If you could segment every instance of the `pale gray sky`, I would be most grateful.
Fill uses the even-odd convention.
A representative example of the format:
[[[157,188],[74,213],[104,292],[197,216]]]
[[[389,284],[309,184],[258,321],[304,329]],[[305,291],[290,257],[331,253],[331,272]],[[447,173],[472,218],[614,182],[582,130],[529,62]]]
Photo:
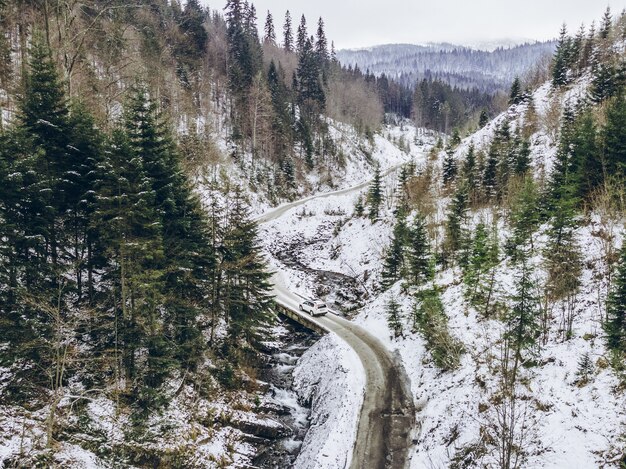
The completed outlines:
[[[259,22],[262,28],[268,9],[272,12],[280,39],[285,11],[289,8],[296,27],[303,12],[309,23],[309,31],[312,35],[319,16],[324,17],[328,39],[334,40],[337,48],[350,48],[392,43],[416,43],[445,41],[455,43],[461,43],[508,38],[518,38],[543,40],[556,37],[562,23],[566,22],[571,30],[577,29],[582,21],[588,25],[593,20],[599,20],[608,4],[616,14],[626,8],[626,0],[392,0],[252,0],[258,10]],[[208,0],[213,8],[217,2]]]

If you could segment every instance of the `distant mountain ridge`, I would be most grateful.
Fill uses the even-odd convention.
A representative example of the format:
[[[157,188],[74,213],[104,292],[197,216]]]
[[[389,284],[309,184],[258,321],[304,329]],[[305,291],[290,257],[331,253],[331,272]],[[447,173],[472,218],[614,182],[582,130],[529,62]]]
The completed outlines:
[[[451,85],[466,89],[477,88],[482,91],[493,93],[506,90],[516,76],[523,76],[544,58],[552,55],[556,45],[555,41],[525,43],[520,45],[508,46],[497,42],[468,45],[458,45],[447,43],[409,44],[392,44],[376,46],[366,49],[340,50],[337,55],[341,63],[347,66],[358,67],[377,76],[384,74],[408,86],[412,86],[418,81],[424,78],[439,79]]]

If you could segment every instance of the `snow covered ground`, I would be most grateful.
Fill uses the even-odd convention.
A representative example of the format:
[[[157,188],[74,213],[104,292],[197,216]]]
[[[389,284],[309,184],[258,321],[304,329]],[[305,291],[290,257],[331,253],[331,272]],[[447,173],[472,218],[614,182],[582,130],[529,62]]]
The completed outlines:
[[[499,320],[485,318],[465,302],[459,271],[450,269],[438,273],[434,283],[440,287],[451,334],[462,341],[466,351],[457,370],[443,373],[434,366],[421,336],[411,332],[411,315],[415,300],[403,293],[399,284],[379,295],[374,288],[379,278],[382,253],[389,241],[393,223],[389,205],[376,224],[364,218],[352,218],[356,194],[320,200],[313,200],[287,214],[277,222],[265,224],[263,234],[267,251],[274,254],[270,262],[286,276],[285,282],[295,291],[306,296],[314,293],[319,286],[320,272],[326,271],[357,279],[366,299],[355,320],[400,354],[411,381],[421,428],[411,463],[412,468],[448,468],[454,456],[478,443],[494,423],[497,401],[497,370],[503,326]],[[578,296],[572,337],[565,341],[560,330],[561,303],[551,305],[550,333],[537,358],[537,366],[524,370],[522,396],[518,411],[525,416],[525,467],[560,468],[581,468],[614,467],[625,446],[622,436],[626,429],[626,396],[609,362],[599,318],[603,311],[607,288],[603,275],[604,228],[595,216],[576,233],[584,254],[582,288]],[[563,95],[553,93],[546,84],[533,95],[539,117],[547,120],[552,106],[562,107],[568,102],[572,104],[584,94],[587,83],[583,80]],[[486,146],[503,120],[510,119],[512,128],[523,124],[525,106],[516,106],[461,144],[455,155],[461,159],[471,142],[478,148]],[[543,122],[532,139],[532,153],[535,165],[549,171],[555,151],[555,139]],[[393,339],[385,315],[385,306],[392,296],[401,304],[405,338]],[[505,261],[497,269],[497,296],[500,301],[509,302],[513,289],[515,269]],[[576,373],[580,359],[588,352],[595,370],[587,384],[578,384]],[[283,246],[297,246],[297,262],[285,263],[276,259]],[[492,448],[480,457],[480,464],[493,468],[498,464]],[[539,254],[533,260],[539,281],[545,276]],[[614,244],[619,248],[623,235],[622,225],[617,220]],[[537,239],[537,253],[542,251],[547,237],[540,235]],[[499,235],[504,242],[507,232],[503,225]],[[438,211],[445,211],[443,198]],[[392,176],[388,186],[396,187]],[[338,300],[328,291],[330,301]],[[475,221],[483,214],[474,214]]]
[[[358,356],[346,343],[333,334],[328,334],[307,351],[300,360],[294,373],[294,386],[298,391],[300,400],[311,404],[310,426],[298,456],[293,467],[300,469],[337,469],[346,467],[351,460],[365,384],[365,373]]]

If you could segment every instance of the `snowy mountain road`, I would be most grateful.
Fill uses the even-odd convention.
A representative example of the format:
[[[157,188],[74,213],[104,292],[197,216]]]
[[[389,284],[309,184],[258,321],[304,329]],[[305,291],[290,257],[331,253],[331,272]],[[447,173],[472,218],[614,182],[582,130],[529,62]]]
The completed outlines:
[[[324,328],[340,337],[356,352],[362,363],[366,374],[366,386],[350,468],[355,469],[403,469],[408,467],[409,457],[413,430],[416,424],[415,409],[408,379],[402,365],[384,345],[381,341],[360,326],[331,313],[330,314],[312,319]],[[369,181],[350,188],[305,199],[279,207],[259,217],[257,221],[262,223],[277,219],[290,210],[304,204],[313,199],[344,195],[366,188]],[[277,303],[299,314],[298,306],[302,299],[284,287],[280,271],[274,275],[274,292]],[[394,167],[384,172],[385,176],[398,168]]]

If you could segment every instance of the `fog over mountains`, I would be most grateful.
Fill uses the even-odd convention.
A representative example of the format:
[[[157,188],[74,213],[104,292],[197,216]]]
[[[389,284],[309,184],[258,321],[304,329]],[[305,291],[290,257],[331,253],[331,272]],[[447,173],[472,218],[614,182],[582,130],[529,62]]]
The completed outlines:
[[[378,76],[384,74],[410,87],[423,78],[437,78],[453,86],[464,88],[473,88],[492,93],[507,89],[515,77],[524,75],[540,62],[551,56],[556,45],[554,41],[527,43],[511,46],[509,41],[505,46],[498,43],[478,43],[473,46],[463,46],[446,43],[430,43],[422,45],[400,44],[381,45],[365,49],[351,50],[340,50],[337,55],[341,63],[347,66],[357,66],[364,71],[368,70]]]

